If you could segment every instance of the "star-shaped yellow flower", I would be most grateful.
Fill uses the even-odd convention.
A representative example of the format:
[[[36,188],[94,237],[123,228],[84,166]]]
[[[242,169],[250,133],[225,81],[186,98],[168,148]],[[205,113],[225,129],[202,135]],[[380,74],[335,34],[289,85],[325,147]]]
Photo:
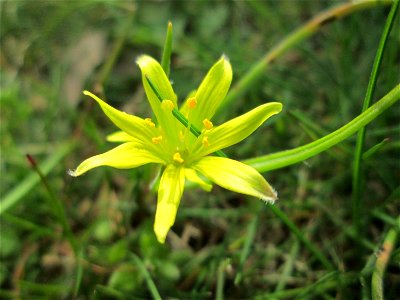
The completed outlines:
[[[203,175],[211,181],[229,190],[259,198],[265,201],[273,202],[277,198],[277,194],[260,173],[253,168],[238,161],[224,157],[211,155],[222,149],[237,143],[246,138],[271,116],[280,112],[282,108],[282,103],[273,102],[261,105],[252,110],[221,125],[215,127],[211,120],[227,93],[232,79],[232,68],[225,55],[212,67],[195,93],[188,97],[178,112],[177,98],[167,77],[160,64],[150,56],[142,55],[136,60],[141,70],[143,82],[146,94],[156,119],[142,118],[122,112],[112,107],[90,92],[84,90],[84,94],[94,99],[114,124],[121,130],[109,136],[108,141],[122,142],[122,144],[107,152],[86,159],[73,171],[68,172],[73,176],[79,176],[91,169],[101,166],[109,166],[122,169],[133,168],[150,163],[162,164],[165,168],[160,180],[154,230],[159,242],[164,243],[168,231],[174,224],[178,207],[182,196],[186,179],[197,183],[206,190],[211,190],[211,185],[203,180],[199,175]],[[186,121],[186,127],[176,118],[177,114],[183,115]]]

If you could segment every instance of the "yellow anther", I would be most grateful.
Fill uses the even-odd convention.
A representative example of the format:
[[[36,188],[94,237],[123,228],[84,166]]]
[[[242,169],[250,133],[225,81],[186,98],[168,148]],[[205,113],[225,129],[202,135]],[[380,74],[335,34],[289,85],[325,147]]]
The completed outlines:
[[[204,147],[208,147],[209,145],[209,141],[207,136],[203,137],[202,143]]]
[[[206,119],[204,119],[203,122],[204,128],[208,130],[211,130],[209,129],[213,128],[213,124],[210,120]]]
[[[162,140],[162,136],[157,136],[159,137],[154,137],[152,138],[152,142],[157,145],[158,144],[160,144]]]
[[[174,106],[173,102],[170,100],[163,100],[161,104],[163,109],[167,109],[171,111],[173,110]]]
[[[181,156],[179,152],[176,152],[173,156],[173,160],[179,163],[183,163],[184,161],[184,160]]]
[[[146,124],[147,125],[151,127],[155,127],[155,125],[150,118],[145,118],[144,120]]]
[[[187,102],[188,106],[190,109],[194,109],[196,107],[197,103],[197,99],[194,97],[192,97],[188,99]]]

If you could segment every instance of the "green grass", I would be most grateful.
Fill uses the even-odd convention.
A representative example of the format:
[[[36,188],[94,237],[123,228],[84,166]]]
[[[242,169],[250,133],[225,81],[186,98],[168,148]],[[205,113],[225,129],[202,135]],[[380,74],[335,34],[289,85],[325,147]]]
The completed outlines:
[[[252,298],[259,299],[365,299],[394,298],[399,294],[397,269],[400,258],[398,242],[400,198],[400,141],[398,89],[382,107],[386,95],[399,83],[398,12],[383,52],[378,48],[391,3],[343,5],[344,11],[334,8],[340,3],[308,1],[165,2],[89,1],[32,2],[2,1],[1,5],[1,109],[0,298],[81,299],[141,299],[145,298],[212,299]],[[279,199],[273,207],[215,186],[210,194],[192,186],[185,190],[175,223],[165,245],[158,244],[152,229],[157,196],[150,184],[158,171],[152,166],[129,170],[98,168],[74,180],[66,172],[88,157],[112,148],[104,138],[115,129],[99,108],[82,96],[83,88],[98,93],[112,105],[128,112],[148,118],[151,111],[145,98],[135,57],[144,52],[170,66],[170,77],[180,100],[196,87],[211,65],[224,53],[230,58],[234,73],[232,88],[224,107],[213,122],[217,124],[268,101],[281,101],[285,111],[269,121],[243,142],[224,150],[229,157],[257,165],[279,194]],[[281,166],[272,159],[288,157],[280,151],[307,145],[344,126],[352,127],[362,111],[376,54],[382,58],[370,105],[379,109],[364,115],[364,123],[342,135],[343,141],[317,155],[300,156]],[[169,64],[170,40],[165,40],[168,21],[173,22],[172,55]],[[367,123],[364,140],[354,133]],[[27,153],[38,163],[36,172],[26,158]],[[351,170],[355,160],[360,163],[362,172]]]

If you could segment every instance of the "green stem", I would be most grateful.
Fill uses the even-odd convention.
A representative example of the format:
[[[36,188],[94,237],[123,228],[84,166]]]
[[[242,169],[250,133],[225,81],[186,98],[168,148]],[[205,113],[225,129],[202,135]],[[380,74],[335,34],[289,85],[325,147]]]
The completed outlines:
[[[38,175],[47,192],[49,196],[49,203],[53,210],[58,220],[61,224],[63,228],[65,234],[70,243],[76,257],[78,253],[78,246],[68,222],[67,216],[66,216],[63,205],[58,197],[54,193],[48,182],[46,177],[34,159],[31,155],[27,154],[27,158],[30,163],[32,167]]]
[[[290,276],[293,272],[293,271],[298,254],[300,246],[299,240],[294,240],[288,256],[284,265],[282,271],[279,282],[277,284],[274,292],[278,292],[284,290],[287,282]]]
[[[352,285],[357,277],[353,274],[347,273],[341,274],[336,271],[333,272],[329,273],[316,281],[316,282],[306,286],[297,288],[289,289],[271,293],[266,296],[265,292],[259,295],[255,295],[252,299],[258,300],[265,299],[326,299],[321,294],[326,293],[331,290],[337,290],[339,283],[345,286]]]
[[[352,2],[338,5],[319,14],[301,27],[291,33],[262,57],[259,61],[254,64],[250,69],[232,88],[222,104],[220,108],[219,112],[223,111],[223,108],[229,104],[242,96],[253,86],[254,82],[261,78],[265,73],[266,68],[279,57],[299,43],[315,33],[326,24],[330,22],[343,17],[357,11],[381,5],[390,5],[392,1],[360,1],[358,2]]]
[[[217,278],[216,295],[215,299],[218,300],[223,300],[224,298],[223,292],[224,292],[225,275],[225,271],[226,267],[230,264],[230,260],[228,257],[220,262],[217,271]]]
[[[331,271],[335,269],[334,267],[319,249],[312,243],[308,240],[294,223],[276,206],[272,204],[268,204],[268,206],[271,210],[292,232],[308,249],[309,251],[313,253],[316,257],[324,266],[326,268]]]
[[[248,257],[250,253],[251,247],[253,245],[257,230],[259,222],[260,209],[258,209],[257,213],[253,216],[253,220],[249,223],[248,228],[246,232],[246,237],[242,251],[240,256],[238,270],[235,277],[234,282],[235,286],[238,286],[243,276],[243,267],[247,258]]]
[[[353,223],[355,226],[357,234],[360,234],[362,226],[361,217],[362,213],[361,211],[362,185],[362,176],[363,172],[361,172],[362,164],[362,156],[366,131],[366,127],[363,127],[358,131],[356,144],[354,153],[353,166],[352,191],[353,191],[352,197],[352,201]],[[362,112],[366,111],[370,105],[375,88],[378,76],[378,72],[381,65],[383,54],[394,20],[398,7],[399,1],[395,0],[388,15],[378,47],[375,58],[362,108]]]
[[[153,299],[162,299],[152,278],[151,277],[150,273],[148,271],[140,258],[135,254],[131,252],[130,255],[133,260],[138,267],[140,272],[141,272],[144,277],[148,287]]]
[[[40,178],[34,173],[30,173],[29,175],[19,182],[19,184],[13,189],[6,194],[0,202],[0,216],[5,212],[10,209],[21,201],[27,198],[23,197],[28,194],[31,190],[36,185],[40,182]],[[73,143],[69,142],[59,146],[55,149],[50,157],[39,166],[41,170],[43,175],[47,175],[76,145]]]
[[[289,150],[282,151],[275,153],[245,160],[244,163],[254,167],[260,172],[264,172],[285,167],[305,160],[326,150],[339,143],[350,136],[369,123],[400,99],[400,85],[397,85],[386,95],[360,115],[339,129],[311,143]]]
[[[55,231],[49,228],[39,225],[36,224],[24,218],[21,218],[17,216],[15,216],[6,212],[6,213],[3,214],[2,219],[9,223],[11,223],[13,227],[19,227],[23,229],[29,230],[34,232],[35,235],[39,235],[39,236],[43,235],[47,237],[52,237],[56,235]]]

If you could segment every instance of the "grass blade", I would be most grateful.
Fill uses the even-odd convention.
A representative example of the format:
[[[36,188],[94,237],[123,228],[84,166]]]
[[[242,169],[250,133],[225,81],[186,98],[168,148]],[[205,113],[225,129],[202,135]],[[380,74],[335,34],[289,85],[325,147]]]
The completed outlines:
[[[330,262],[324,255],[313,243],[308,240],[294,223],[276,206],[271,204],[266,205],[268,206],[275,215],[276,216],[288,227],[291,231],[306,247],[310,252],[314,254],[319,261],[323,264],[326,269],[331,270],[331,271],[335,269],[333,265]]]
[[[136,254],[132,253],[131,252],[131,257],[134,261],[137,266],[144,277],[146,281],[148,287],[153,299],[162,299],[153,280],[152,279],[150,274],[144,265],[142,261]]]
[[[248,226],[248,230],[247,230],[245,242],[240,256],[239,264],[238,268],[239,268],[234,280],[234,284],[237,285],[239,284],[242,278],[243,270],[243,266],[246,260],[249,255],[251,246],[253,244],[254,240],[256,234],[259,221],[259,213],[257,213],[253,218],[253,219]]]
[[[0,215],[10,209],[24,199],[23,197],[28,194],[30,190],[36,186],[40,181],[40,177],[35,173],[31,173],[19,184],[15,188],[8,192],[0,203]],[[39,166],[43,174],[43,175],[47,175],[61,160],[64,157],[73,149],[74,145],[72,142],[63,144],[57,149],[53,153],[44,163]]]
[[[352,193],[352,205],[353,223],[356,229],[357,233],[360,233],[362,225],[361,218],[362,213],[361,208],[362,189],[361,185],[363,172],[361,172],[362,166],[362,154],[364,146],[364,142],[366,133],[366,127],[362,127],[358,132],[353,161]],[[383,53],[385,49],[389,34],[393,25],[399,2],[398,0],[394,1],[388,16],[380,39],[367,89],[362,108],[362,112],[366,111],[370,105],[375,88],[378,76],[378,72],[382,61]]]
[[[170,63],[171,59],[172,45],[173,31],[172,22],[169,22],[168,24],[166,38],[162,55],[161,65],[163,69],[167,76],[168,77],[169,77],[170,71]]]

